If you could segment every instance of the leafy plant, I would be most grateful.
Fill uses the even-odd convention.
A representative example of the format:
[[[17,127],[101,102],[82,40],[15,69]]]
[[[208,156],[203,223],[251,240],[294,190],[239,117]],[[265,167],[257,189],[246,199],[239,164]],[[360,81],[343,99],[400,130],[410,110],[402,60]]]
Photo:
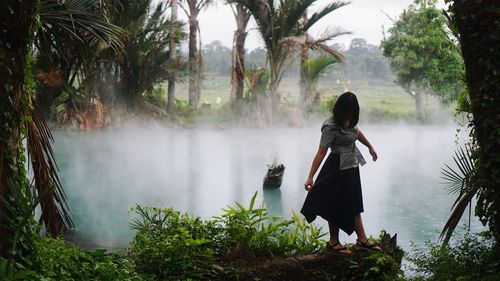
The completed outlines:
[[[323,235],[321,230],[312,225],[306,226],[304,220],[301,220],[295,213],[292,220],[284,220],[280,218],[268,216],[268,211],[264,208],[255,208],[255,201],[257,194],[256,192],[251,199],[247,208],[237,202],[235,207],[229,206],[225,209],[223,215],[215,218],[218,222],[222,224],[228,246],[246,249],[252,253],[257,255],[270,256],[290,256],[296,254],[311,252],[318,249],[321,243],[320,239]]]
[[[472,157],[472,149],[469,145],[464,148],[460,148],[455,154],[453,158],[457,168],[455,169],[446,164],[445,165],[446,168],[442,169],[442,177],[449,186],[449,192],[457,196],[452,208],[452,212],[441,232],[441,238],[444,237],[443,243],[448,243],[466,208],[469,206],[469,224],[470,222],[470,210],[473,198],[478,195],[480,188],[478,185],[473,183],[472,179],[475,172],[475,163]]]
[[[86,252],[76,247],[68,245],[61,239],[44,238],[38,241],[35,251],[31,256],[30,269],[36,273],[36,278],[27,280],[122,280],[135,281],[144,280],[141,276],[136,273],[133,266],[129,260],[125,257],[112,254],[107,254],[105,250],[97,250],[94,252]]]
[[[475,234],[467,233],[464,237],[454,245],[445,244],[441,245],[429,242],[421,249],[414,247],[413,252],[409,255],[408,259],[413,265],[409,268],[411,273],[409,280],[500,280],[500,265],[497,258],[494,257],[493,241]]]
[[[217,246],[212,242],[217,239],[207,239],[207,236],[216,237],[215,225],[210,222],[205,222],[197,217],[191,217],[187,214],[182,214],[171,209],[162,209],[151,207],[135,206],[134,211],[139,216],[132,221],[131,228],[137,231],[132,243],[130,256],[139,272],[157,280],[168,280],[191,279],[202,280],[211,275],[210,265],[216,252],[209,246]]]

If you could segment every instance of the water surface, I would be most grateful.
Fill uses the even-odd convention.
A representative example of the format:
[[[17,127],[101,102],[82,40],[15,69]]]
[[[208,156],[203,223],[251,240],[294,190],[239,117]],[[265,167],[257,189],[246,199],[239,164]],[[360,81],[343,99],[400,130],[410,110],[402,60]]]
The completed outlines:
[[[128,227],[131,220],[130,208],[138,204],[152,205],[165,208],[169,207],[205,218],[222,214],[221,208],[236,201],[247,204],[255,191],[259,191],[257,202],[264,204],[274,216],[291,217],[292,211],[298,213],[306,195],[303,185],[319,142],[321,121],[313,126],[300,128],[240,129],[219,130],[201,129],[182,130],[157,126],[86,133],[56,131],[54,148],[61,171],[61,177],[77,229],[70,238],[87,247],[123,248],[128,246],[133,233]],[[367,234],[377,235],[382,228],[391,233],[397,233],[399,243],[409,251],[410,240],[420,245],[426,240],[437,241],[438,234],[450,212],[453,197],[447,194],[440,178],[440,170],[444,163],[453,163],[451,158],[456,147],[455,127],[451,125],[442,126],[392,125],[359,125],[376,149],[380,159],[376,162],[369,161],[361,170],[365,212],[363,218]],[[262,190],[262,181],[266,168],[276,153],[286,168],[282,188],[274,190]],[[355,236],[341,235],[343,241],[354,242]],[[358,144],[366,159],[370,158],[367,150],[362,144]],[[472,225],[473,230],[483,229],[475,219]],[[319,218],[314,222],[326,229],[326,223]]]

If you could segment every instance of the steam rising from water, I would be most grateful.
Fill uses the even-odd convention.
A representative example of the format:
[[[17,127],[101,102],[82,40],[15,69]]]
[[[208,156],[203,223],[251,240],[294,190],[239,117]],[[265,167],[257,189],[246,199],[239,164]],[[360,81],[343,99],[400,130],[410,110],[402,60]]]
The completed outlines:
[[[133,233],[129,228],[130,217],[129,210],[136,204],[154,205],[160,207],[170,207],[206,218],[221,214],[221,208],[236,201],[246,204],[255,191],[259,191],[257,202],[264,202],[274,216],[291,217],[292,210],[298,213],[306,195],[303,185],[319,141],[321,123],[303,128],[244,129],[217,130],[203,129],[186,130],[166,128],[160,126],[88,133],[55,131],[55,152],[61,171],[62,182],[66,191],[77,229],[71,238],[86,246],[127,247]],[[428,239],[435,240],[449,213],[453,199],[440,183],[440,170],[444,163],[451,163],[454,150],[455,127],[451,126],[385,125],[365,125],[360,127],[379,153],[379,160],[374,163],[370,161],[361,171],[365,210],[363,217],[368,234],[377,235],[381,229],[398,234],[399,242],[407,248],[410,240],[419,244]],[[286,168],[282,187],[277,190],[262,190],[262,180],[267,167],[276,152]],[[369,159],[368,151],[363,145],[358,144],[365,158]],[[355,235],[341,238],[348,241],[354,241]],[[479,223],[475,222],[472,229],[481,229]],[[325,222],[318,219],[315,223],[326,226]]]

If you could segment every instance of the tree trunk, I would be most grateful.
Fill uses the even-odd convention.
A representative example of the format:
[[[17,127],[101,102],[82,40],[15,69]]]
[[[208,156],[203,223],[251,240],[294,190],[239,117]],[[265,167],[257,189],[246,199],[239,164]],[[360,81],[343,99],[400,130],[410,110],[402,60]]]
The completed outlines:
[[[306,113],[310,110],[312,105],[310,96],[314,94],[311,91],[311,86],[306,76],[306,63],[309,58],[309,54],[308,49],[305,45],[301,48],[300,71],[300,79],[299,86],[300,88],[299,105],[303,112]]]
[[[236,8],[236,12],[234,12],[235,17],[237,25],[237,29],[234,35],[233,52],[232,66],[231,85],[231,100],[233,104],[238,100],[242,100],[243,98],[244,87],[245,71],[245,63],[244,59],[245,55],[245,42],[247,34],[246,29],[248,22],[250,18],[250,14],[244,6],[240,4],[235,4]]]
[[[189,80],[189,84],[188,89],[189,95],[189,99],[188,103],[191,110],[195,110],[199,102],[200,92],[200,77],[199,68],[201,62],[199,56],[197,42],[198,20],[197,22],[198,11],[196,8],[196,1],[188,1],[190,11],[189,20],[189,41],[188,45],[189,51],[189,73],[190,71]]]
[[[301,255],[284,258],[276,258],[265,260],[261,258],[255,258],[247,257],[248,263],[247,265],[244,260],[228,266],[231,270],[224,271],[224,268],[219,265],[213,267],[223,273],[215,276],[212,280],[240,280],[244,281],[261,280],[288,281],[305,280],[397,280],[398,268],[401,264],[403,252],[396,244],[396,234],[393,238],[389,234],[385,234],[379,245],[383,251],[378,254],[377,259],[369,258],[373,253],[373,251],[354,246],[352,248],[352,254],[347,256],[328,249],[322,249],[318,253],[305,255]],[[375,267],[381,270],[370,272]],[[391,261],[394,263],[389,267]],[[245,256],[244,252],[241,256]]]
[[[304,42],[301,49],[300,70],[300,83],[299,81],[300,94],[299,99],[300,107],[305,115],[309,111],[312,104],[310,106],[308,101],[312,98],[308,97],[314,93],[310,93],[311,86],[306,76],[306,69],[305,69],[308,58],[309,60],[309,55],[308,48]],[[303,21],[306,22],[308,21],[308,15],[306,11],[303,16]],[[307,42],[308,35],[307,32],[303,33]]]
[[[168,80],[167,106],[167,113],[174,114],[175,92],[175,77],[170,77]],[[171,64],[177,59],[177,52],[176,36],[176,32],[171,31],[169,35],[169,57]],[[177,17],[178,5],[177,0],[171,0],[171,22],[174,23],[177,21]],[[174,73],[174,71],[171,72]]]
[[[497,242],[500,241],[500,130],[499,98],[500,78],[498,72],[500,68],[500,54],[497,49],[500,44],[500,38],[498,31],[498,24],[500,5],[499,0],[456,0],[451,7],[454,23],[460,35],[459,39],[466,70],[466,76],[470,99],[473,118],[475,138],[479,147],[477,166],[477,184],[482,188],[480,194],[476,211],[483,222],[488,223],[491,231]]]
[[[416,112],[417,120],[421,123],[425,122],[424,100],[424,95],[421,91],[417,91],[414,96],[415,104],[416,108]]]
[[[279,87],[281,76],[280,70],[281,66],[280,64],[281,62],[273,60],[273,55],[268,53],[268,58],[270,70],[269,94],[269,98],[268,100],[270,104],[268,113],[269,113],[268,118],[270,122],[269,124],[273,124],[273,119],[274,115],[277,111],[280,102]]]
[[[20,1],[10,0],[2,3],[0,13],[0,56],[0,105],[0,196],[7,198],[9,191],[9,184],[15,184],[21,175],[18,170],[19,166],[24,165],[19,154],[20,133],[22,118],[24,114],[27,101],[25,94],[26,88],[25,82],[28,64],[27,60],[31,47],[33,38],[30,29],[34,21],[37,1],[31,0]],[[4,218],[0,215],[0,255],[6,256],[10,231],[5,227]],[[0,211],[3,211],[5,207],[2,202],[0,206]]]

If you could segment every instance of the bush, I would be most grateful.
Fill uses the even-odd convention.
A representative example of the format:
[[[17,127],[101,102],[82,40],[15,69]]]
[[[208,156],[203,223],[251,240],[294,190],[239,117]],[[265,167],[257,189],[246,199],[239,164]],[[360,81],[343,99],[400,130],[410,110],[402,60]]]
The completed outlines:
[[[236,247],[245,249],[254,254],[260,256],[290,256],[298,254],[310,253],[318,249],[323,242],[319,239],[325,234],[321,234],[321,229],[315,228],[311,223],[308,227],[303,219],[294,214],[292,220],[285,220],[275,217],[269,218],[267,209],[261,208],[254,208],[257,193],[255,193],[247,209],[236,201],[236,207],[228,206],[225,210],[223,215],[215,218],[217,222],[223,226],[226,246],[228,249]]]
[[[443,245],[427,242],[424,249],[414,249],[413,253],[409,256],[409,261],[414,264],[410,269],[414,276],[410,277],[409,280],[464,280],[500,280],[500,262],[493,243],[490,239],[468,233],[454,245]]]
[[[133,222],[131,227],[137,232],[132,242],[131,258],[139,272],[156,280],[205,279],[211,275],[210,265],[213,259],[217,246],[213,238],[217,236],[215,223],[203,221],[199,218],[180,213],[171,209],[163,209],[137,206],[134,210],[138,216]]]
[[[28,263],[31,274],[24,273],[25,276],[23,280],[120,280],[144,280],[135,271],[132,265],[126,257],[113,254],[107,254],[105,250],[98,250],[94,252],[86,252],[76,247],[70,245],[66,245],[62,239],[44,238],[38,241],[35,247],[35,252],[28,257]]]
[[[215,274],[213,263],[217,260],[235,251],[247,252],[252,256],[287,256],[304,253],[309,253],[319,248],[322,243],[319,239],[322,235],[320,230],[311,225],[307,226],[296,214],[292,220],[284,220],[277,218],[268,218],[266,208],[254,208],[254,204],[257,193],[255,193],[247,209],[237,202],[235,207],[228,206],[223,215],[212,220],[203,220],[169,209],[136,206],[134,210],[138,217],[134,219],[131,227],[138,232],[133,239],[130,256],[138,271],[143,274],[154,279],[167,280],[182,280],[186,279],[203,280],[208,279]]]

